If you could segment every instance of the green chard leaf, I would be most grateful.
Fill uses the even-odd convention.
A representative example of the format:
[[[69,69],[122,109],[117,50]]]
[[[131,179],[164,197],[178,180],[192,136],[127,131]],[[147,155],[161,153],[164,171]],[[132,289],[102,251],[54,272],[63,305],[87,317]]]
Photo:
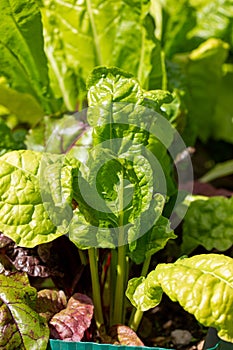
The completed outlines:
[[[219,140],[223,140],[230,143],[233,143],[233,107],[231,101],[232,96],[233,92],[233,64],[224,64],[223,69],[223,75],[219,89],[216,106],[212,121],[212,138]]]
[[[134,242],[129,245],[129,256],[135,263],[139,264],[144,262],[146,258],[150,257],[158,251],[164,248],[169,239],[175,239],[177,236],[172,232],[174,231],[170,228],[170,224],[168,219],[162,216],[160,216],[154,226],[144,235]],[[158,203],[157,206],[158,208]]]
[[[106,149],[96,147],[94,152],[90,154],[86,164],[80,167],[80,171],[74,181],[74,199],[78,202],[78,207],[74,213],[74,217],[69,228],[70,239],[81,248],[87,248],[93,246],[107,247],[111,248],[115,246],[119,245],[119,237],[122,224],[124,228],[124,235],[120,244],[125,244],[135,240],[147,231],[146,227],[151,227],[158,219],[163,209],[164,203],[164,197],[158,193],[153,199],[152,175],[151,170],[149,165],[142,156],[135,155],[128,160],[128,154],[123,154],[117,160],[115,154]]]
[[[198,47],[198,48],[190,53],[189,57],[189,61],[187,65],[187,71],[188,87],[191,97],[189,111],[192,119],[195,120],[196,127],[198,131],[198,135],[204,142],[212,135],[213,125],[212,116],[214,115],[218,96],[220,89],[223,73],[222,66],[228,56],[229,45],[217,39],[209,39]]]
[[[162,5],[163,13],[162,32],[162,36],[161,41],[167,58],[171,58],[175,54],[179,52],[186,52],[190,50],[189,42],[187,39],[187,35],[191,29],[195,26],[196,19],[196,15],[195,10],[191,5],[189,0],[182,0],[178,2],[174,3],[174,0],[166,0],[164,1],[157,1]]]
[[[72,187],[71,174],[72,165],[56,157],[55,165],[46,153],[43,160],[43,167],[47,170],[48,178],[41,171],[42,153],[27,150],[8,152],[0,158],[0,217],[1,215],[0,229],[4,234],[14,240],[16,244],[27,247],[33,247],[39,244],[51,241],[66,232],[69,218],[72,211],[70,207]],[[54,221],[59,226],[55,227]],[[53,180],[50,179],[54,176]],[[58,217],[58,211],[60,216]]]
[[[188,33],[188,37],[193,43],[197,43],[199,44],[203,41],[209,38],[218,38],[223,40],[227,42],[233,47],[232,33],[233,13],[233,5],[231,0],[226,0],[223,2],[220,0],[190,0],[191,5],[193,6],[196,11],[196,23],[194,28]]]
[[[146,311],[156,306],[161,302],[163,291],[161,287],[158,282],[154,279],[151,279],[149,274],[147,278],[144,277],[134,278],[129,281],[127,286],[126,295],[134,307],[141,311]]]
[[[49,62],[52,85],[58,97],[63,96],[66,107],[70,110],[75,110],[77,100],[77,96],[84,88],[83,83],[86,79],[93,68],[101,65],[116,66],[130,72],[139,79],[143,86],[147,87],[150,73],[152,69],[152,57],[159,57],[159,44],[152,34],[151,26],[153,26],[151,19],[148,15],[149,11],[150,1],[148,0],[142,2],[138,0],[134,0],[130,2],[123,2],[118,0],[113,2],[109,0],[102,3],[98,0],[91,1],[87,0],[81,3],[77,0],[72,2],[66,0],[62,2],[55,0],[41,1],[41,8],[45,39],[45,48]],[[154,72],[155,79],[160,75],[158,66],[155,74]]]
[[[233,219],[232,215],[233,209],[233,197],[229,198],[217,196],[215,197],[206,198],[193,201],[190,205],[184,219],[183,230],[183,236],[182,249],[183,253],[188,254],[199,245],[203,246],[208,250],[215,248],[220,251],[224,251],[228,249],[232,246],[233,232]]]
[[[226,88],[224,78],[224,64],[229,52],[229,45],[221,40],[214,38],[210,38],[201,44],[194,50],[188,53],[178,54],[172,60],[167,62],[168,78],[169,89],[176,89],[180,100],[180,106],[178,110],[182,124],[178,124],[179,129],[183,138],[190,144],[194,144],[195,140],[197,136],[204,142],[216,133],[215,126],[218,122],[216,115],[221,116],[221,120],[225,119],[231,131],[231,122],[229,113],[230,107],[224,107],[223,111],[219,111],[224,100],[222,96]],[[169,115],[169,106],[165,109]],[[175,121],[179,122],[179,117],[178,115]],[[225,108],[227,108],[227,115],[225,109]]]
[[[5,77],[11,89],[8,90],[1,87],[3,93],[0,98],[0,102],[8,108],[12,108],[16,111],[17,100],[21,98],[20,93],[25,94],[21,97],[30,104],[31,112],[36,111],[35,116],[29,115],[27,121],[31,122],[35,122],[41,114],[40,104],[45,112],[50,114],[57,108],[56,103],[53,98],[49,85],[47,62],[43,47],[43,42],[41,18],[39,9],[33,0],[24,0],[20,2],[13,0],[3,0],[0,4],[1,19],[0,28],[0,33],[1,37],[0,44],[0,75]],[[12,107],[10,105],[10,100],[13,95],[15,100]],[[19,116],[25,120],[26,116],[22,117],[22,112],[19,111]],[[17,90],[19,93],[13,91],[12,89]]]
[[[157,282],[172,301],[178,301],[185,310],[194,315],[199,322],[205,326],[217,328],[220,339],[231,342],[233,341],[233,330],[232,326],[233,318],[232,310],[233,306],[233,259],[224,255],[212,254],[205,254],[181,259],[172,264],[159,264],[154,271],[151,272],[146,279],[146,282],[154,284]]]
[[[158,106],[172,99],[168,92],[154,91],[149,94],[145,93],[136,79],[132,75],[117,68],[98,67],[94,69],[87,82],[89,107],[87,118],[89,123],[93,129],[93,146],[89,153],[89,157],[86,163],[79,168],[79,173],[74,182],[74,197],[78,205],[73,219],[70,226],[70,237],[79,247],[86,248],[91,246],[112,247],[133,242],[151,229],[162,213],[166,191],[165,177],[157,160],[147,145],[152,143],[152,148],[155,143],[151,142],[150,129],[154,123],[154,129],[164,136],[163,126],[161,121],[156,130],[156,122],[159,115],[152,109],[147,108],[142,104],[151,97]],[[169,147],[174,134],[168,130],[167,137]],[[156,150],[160,149],[157,145]]]
[[[87,82],[89,110],[88,113],[88,122],[94,128],[93,135],[94,143],[102,142],[111,138],[119,138],[124,146],[120,149],[128,150],[130,142],[135,144],[140,143],[146,146],[151,140],[153,145],[153,137],[156,137],[156,132],[162,138],[164,143],[166,142],[166,147],[170,146],[174,136],[172,129],[164,131],[165,126],[163,122],[163,118],[157,112],[163,114],[160,108],[164,103],[170,103],[172,100],[172,95],[167,91],[156,90],[148,91],[144,91],[137,80],[130,74],[122,70],[117,68],[97,67],[92,71]]]
[[[26,274],[18,273],[13,273],[9,275],[0,274],[1,295],[0,296],[0,329],[1,333],[0,342],[0,349],[9,350],[13,349],[26,350],[46,350],[49,337],[49,329],[45,319],[43,318],[34,310],[37,296],[36,289],[32,288],[30,285]]]

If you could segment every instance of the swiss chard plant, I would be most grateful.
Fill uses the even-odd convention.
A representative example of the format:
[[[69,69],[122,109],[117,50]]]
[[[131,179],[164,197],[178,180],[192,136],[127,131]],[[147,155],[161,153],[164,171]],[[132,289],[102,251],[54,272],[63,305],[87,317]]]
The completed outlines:
[[[112,344],[143,345],[136,333],[144,311],[159,305],[164,291],[173,301],[177,301],[203,325],[215,327],[222,339],[232,342],[233,269],[232,258],[218,254],[205,254],[188,257],[200,244],[208,250],[224,251],[232,246],[232,198],[192,196],[192,168],[188,151],[182,138],[192,147],[198,135],[204,142],[210,137],[232,142],[232,106],[229,102],[233,91],[231,53],[233,45],[230,33],[233,19],[232,4],[226,1],[222,12],[219,2],[182,0],[177,7],[173,0],[161,1],[106,1],[101,4],[97,1],[84,1],[2,0],[0,6],[2,19],[0,23],[0,137],[0,309],[0,349],[46,349],[49,337],[70,341],[93,340]],[[154,255],[177,237],[173,230],[183,220],[182,242],[179,259],[171,264],[159,264],[151,271]],[[59,267],[63,264],[56,254],[57,242],[63,242],[75,257],[71,264],[77,267],[72,282]],[[81,294],[77,287],[83,271],[88,267],[92,290],[83,287]],[[217,28],[207,22],[213,23],[216,16],[221,17],[221,26]],[[69,281],[69,287],[65,287],[61,280]]]

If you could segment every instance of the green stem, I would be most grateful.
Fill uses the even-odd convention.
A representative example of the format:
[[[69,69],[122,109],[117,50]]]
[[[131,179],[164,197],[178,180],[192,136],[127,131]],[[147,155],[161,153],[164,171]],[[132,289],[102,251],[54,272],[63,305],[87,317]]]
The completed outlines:
[[[161,58],[162,74],[162,90],[167,90],[168,84],[167,79],[166,62],[165,57],[165,53],[162,49],[161,52]]]
[[[78,249],[79,256],[81,261],[81,264],[85,266],[87,265],[87,258],[84,252],[80,249]]]
[[[117,268],[116,273],[117,273],[116,280],[116,288],[114,302],[113,324],[124,323],[123,317],[124,313],[124,303],[126,282],[126,245],[123,245],[124,241],[124,187],[124,183],[123,172],[118,180],[120,180],[119,193],[119,222],[118,229],[119,227],[118,252]]]
[[[140,324],[141,320],[143,316],[143,311],[137,310],[139,309],[134,308],[132,311],[129,322],[129,327],[135,331],[136,332]],[[145,277],[146,276],[148,272],[151,259],[151,255],[150,257],[147,257],[143,264],[142,270],[141,272],[141,276]]]
[[[111,294],[110,303],[110,325],[113,325],[114,309],[115,294],[116,288],[116,275],[117,257],[117,251],[114,249],[112,249],[111,252],[111,256],[110,275],[110,289],[111,287],[110,296]]]
[[[99,330],[101,326],[101,332],[105,333],[104,325],[104,321],[102,309],[102,304],[101,299],[100,288],[98,272],[98,261],[96,248],[90,248],[88,250],[90,266],[92,285],[92,295],[94,306],[95,318],[97,327]]]
[[[121,246],[119,247],[118,248],[118,255],[117,272],[117,276],[116,287],[114,305],[113,324],[123,324],[123,315],[124,303],[125,283],[125,277],[126,257],[125,255],[126,251],[126,246]]]
[[[146,276],[148,272],[151,260],[151,256],[147,257],[143,264],[141,274],[141,276],[146,277]]]
[[[143,311],[137,310],[139,309],[134,309],[131,314],[130,320],[129,323],[129,327],[136,332],[137,332],[139,326],[142,318],[143,316]]]

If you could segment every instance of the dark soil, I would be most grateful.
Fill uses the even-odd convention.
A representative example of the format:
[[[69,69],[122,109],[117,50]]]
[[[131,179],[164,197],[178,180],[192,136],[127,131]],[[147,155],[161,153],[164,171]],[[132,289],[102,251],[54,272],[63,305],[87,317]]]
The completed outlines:
[[[171,301],[167,296],[164,296],[161,304],[152,310],[146,313],[140,326],[138,334],[141,336],[144,341],[145,345],[168,348],[169,349],[173,348],[183,350],[189,350],[202,349],[203,343],[208,329],[198,323],[194,317],[182,309],[180,305]],[[175,334],[178,329],[186,332],[179,332],[177,337],[174,338],[173,334]],[[186,338],[188,332],[190,337]],[[150,328],[150,335],[149,333]]]

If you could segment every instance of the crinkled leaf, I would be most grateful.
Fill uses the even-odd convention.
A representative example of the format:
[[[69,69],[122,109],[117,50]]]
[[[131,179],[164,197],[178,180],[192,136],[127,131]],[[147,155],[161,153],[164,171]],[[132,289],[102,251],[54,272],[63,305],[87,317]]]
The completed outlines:
[[[7,251],[7,254],[9,258],[12,262],[14,266],[18,271],[22,271],[27,273],[30,276],[37,277],[41,277],[43,278],[51,276],[63,276],[61,272],[57,271],[55,265],[54,267],[48,266],[50,264],[42,262],[36,250],[37,249],[30,249],[19,247],[18,248],[15,244],[9,253]]]
[[[168,219],[164,217],[160,216],[152,228],[145,234],[136,241],[129,245],[129,255],[132,260],[138,264],[144,262],[146,258],[150,257],[158,251],[164,248],[168,240],[177,238],[173,231],[170,227],[170,223]]]
[[[80,172],[74,181],[74,197],[78,205],[69,229],[69,236],[72,241],[80,247],[85,248],[92,246],[109,247],[113,247],[120,244],[126,244],[135,240],[150,229],[158,219],[161,214],[164,204],[164,197],[158,193],[153,199],[153,185],[151,168],[147,162],[141,155],[133,154],[129,158],[127,154],[123,154],[120,158],[116,160],[114,154],[108,150],[96,147],[90,156],[85,166],[80,168]]]
[[[163,90],[159,90],[159,89],[157,90],[153,90],[145,91],[144,94],[144,98],[147,99],[153,100],[154,102],[158,104],[159,107],[163,105],[164,104],[168,104],[173,101],[173,97],[171,93],[169,91]]]
[[[46,321],[34,311],[37,293],[35,289],[30,286],[26,275],[18,273],[7,276],[0,274],[1,293],[0,298],[0,326],[1,330],[0,349],[9,350],[14,349],[31,350],[31,349],[46,350],[49,336],[49,330]]]
[[[136,79],[132,75],[117,68],[96,67],[90,75],[87,83],[88,91],[88,102],[90,106],[88,110],[88,122],[94,129],[93,135],[94,143],[103,142],[108,139],[115,138],[121,139],[121,148],[127,150],[130,144],[142,144],[147,145],[151,136],[157,137],[161,140],[169,147],[173,139],[174,133],[171,127],[169,129],[166,119],[160,115],[162,112],[160,108],[165,102],[170,104],[172,97],[169,92],[160,90],[144,91],[141,87]],[[166,137],[164,138],[164,129],[166,129]],[[161,112],[160,114],[155,112]]]
[[[143,91],[137,80],[131,75],[117,68],[97,67],[93,71],[89,77],[87,84],[88,90],[88,102],[90,106],[88,110],[88,122],[94,128],[93,135],[94,144],[111,139],[120,139],[114,143],[111,143],[112,147],[117,146],[121,152],[128,149],[131,144],[148,145],[150,134],[161,139],[168,147],[172,141],[174,135],[171,127],[167,127],[165,118],[155,112],[161,112],[160,107],[164,102],[171,102],[171,96],[169,92],[162,92],[161,90],[147,91]],[[166,137],[164,137],[164,127],[166,130]],[[118,144],[121,139],[120,145]]]
[[[81,166],[74,182],[74,196],[78,206],[70,226],[70,239],[80,247],[85,248],[92,246],[111,247],[121,244],[126,244],[134,241],[148,231],[158,219],[161,214],[164,203],[164,199],[162,194],[166,194],[166,183],[164,174],[159,163],[146,147],[149,142],[150,134],[149,130],[153,122],[159,126],[154,125],[154,129],[164,136],[163,119],[157,113],[141,105],[146,97],[138,82],[129,74],[117,68],[98,67],[91,73],[87,85],[89,89],[88,98],[90,106],[88,110],[88,121],[93,129],[93,146],[89,154],[87,162]],[[159,90],[158,93],[154,92],[150,95],[158,105],[170,99],[169,93],[162,94]],[[166,139],[170,145],[174,132],[169,130]],[[163,193],[154,196],[155,192]]]
[[[139,84],[137,80],[133,75],[126,72],[118,68],[96,67],[89,76],[87,82],[88,96],[88,100],[89,106],[91,106],[108,101],[109,103],[114,102],[120,102],[139,103],[143,101],[143,91]]]
[[[109,330],[109,335],[111,338],[113,344],[116,344],[130,346],[144,346],[143,342],[142,342],[134,331],[130,328],[124,325],[119,325],[121,324],[117,325],[113,325]]]
[[[229,198],[218,196],[206,199],[202,200],[196,200],[190,204],[189,208],[184,219],[183,230],[183,235],[182,250],[186,255],[199,245],[203,246],[208,250],[215,248],[220,251],[224,251],[228,249],[232,246],[233,234],[233,219],[232,215],[233,207],[233,197]]]
[[[208,327],[213,327],[217,329],[219,337],[229,342],[233,342],[233,330],[232,326],[233,318],[232,310],[233,306],[233,259],[224,255],[212,254],[194,256],[190,258],[180,259],[172,264],[159,264],[154,271],[149,274],[151,281],[155,280],[160,284],[164,292],[174,301],[178,301],[185,310],[193,314],[199,322]]]
[[[28,247],[32,247],[39,244],[51,241],[64,233],[64,228],[61,224],[59,230],[51,220],[48,213],[45,208],[41,195],[40,172],[40,165],[42,154],[32,151],[26,150],[24,151],[15,151],[7,153],[0,158],[0,172],[1,176],[0,181],[0,214],[2,218],[0,225],[0,230],[7,236],[14,240],[17,245]],[[60,173],[68,175],[62,182],[65,186],[64,190],[65,198],[70,198],[71,187],[69,191],[70,177],[70,168],[65,165]],[[62,201],[62,194],[59,195]],[[61,205],[63,203],[56,203]]]
[[[48,321],[56,314],[60,312],[62,310],[66,308],[67,304],[67,300],[65,295],[63,291],[62,290],[58,291],[49,289],[43,289],[38,292],[35,309],[38,313]]]
[[[127,296],[134,307],[141,311],[146,311],[156,306],[161,302],[163,291],[159,284],[155,281],[154,280],[152,284],[147,283],[145,277],[141,277],[137,278],[134,278],[129,281],[128,284],[126,292],[126,296]],[[151,282],[150,275],[148,275],[147,280],[149,279]]]
[[[0,47],[0,57],[1,63],[0,70],[0,74],[6,77],[10,87],[20,92],[32,95],[42,106],[45,112],[50,113],[55,109],[53,105],[54,101],[49,86],[47,63],[43,48],[43,42],[41,18],[39,9],[33,0],[24,0],[20,2],[13,0],[2,0],[0,6],[0,10],[2,18],[0,25],[0,32],[1,36]],[[39,107],[33,101],[33,105],[39,112]],[[33,115],[29,115],[29,122],[34,119]],[[12,96],[13,91],[9,91]],[[32,97],[30,103],[34,100]],[[38,115],[34,115],[37,119]]]
[[[68,227],[73,216],[72,205],[72,185],[73,181],[72,172],[74,168],[79,166],[79,162],[74,158],[69,158],[65,156],[58,154],[44,153],[41,159],[40,170],[40,192],[44,207],[50,218],[59,231],[65,233],[68,231]]]
[[[75,293],[69,300],[66,309],[62,310],[58,314],[54,315],[50,321],[50,328],[52,337],[56,339],[61,339],[67,341],[79,341],[84,337],[84,332],[88,329],[90,325],[92,320],[94,307],[91,299],[85,295],[79,293]]]
[[[99,67],[93,70],[88,81],[88,101],[90,106],[88,112],[88,120],[90,124],[94,129],[93,134],[93,140],[94,144],[101,142],[102,147],[110,147],[115,153],[120,154],[129,150],[131,146],[135,147],[145,145],[149,151],[153,153],[159,163],[158,164],[149,152],[143,154],[149,159],[158,175],[153,178],[159,181],[155,185],[156,190],[163,188],[162,180],[165,175],[169,195],[174,191],[174,184],[172,180],[171,168],[171,161],[167,153],[167,149],[171,144],[174,137],[174,132],[172,128],[164,117],[160,115],[162,111],[160,107],[171,102],[173,98],[169,92],[161,90],[143,91],[135,78],[123,71],[116,68]],[[114,142],[103,142],[114,138]],[[163,169],[163,174],[160,173],[160,165]]]
[[[42,244],[34,248],[25,248],[17,246],[11,239],[0,233],[0,258],[2,262],[6,269],[10,271],[15,269],[21,272],[26,272],[29,276],[46,278],[44,277],[64,277],[63,273],[61,268],[58,268],[58,264],[56,254],[52,248],[52,243]]]

